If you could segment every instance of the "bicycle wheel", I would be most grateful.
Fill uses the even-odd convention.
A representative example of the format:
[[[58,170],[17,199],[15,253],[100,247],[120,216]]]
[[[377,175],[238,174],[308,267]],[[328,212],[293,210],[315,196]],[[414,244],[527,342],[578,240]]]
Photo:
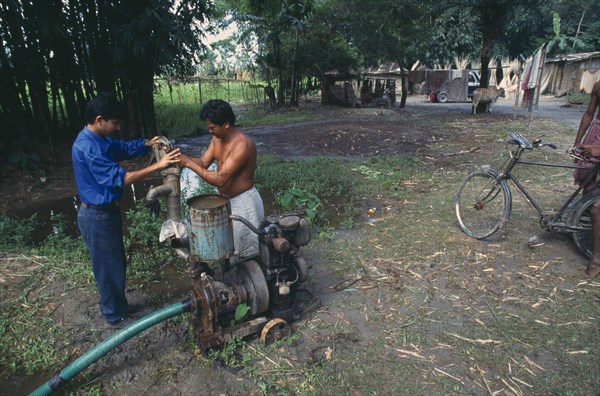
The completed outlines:
[[[493,234],[503,227],[510,215],[512,204],[512,198],[510,190],[507,184],[504,180],[499,183],[495,182],[498,175],[495,170],[474,172],[468,175],[462,182],[458,190],[455,200],[455,208],[459,226],[468,235],[477,239],[483,239]]]
[[[594,244],[592,230],[592,221],[590,211],[593,205],[600,200],[600,193],[595,193],[593,194],[582,198],[575,204],[575,208],[572,216],[570,220],[569,225],[573,227],[582,228],[582,230],[573,233],[572,236],[577,246],[583,254],[589,258],[591,258]]]

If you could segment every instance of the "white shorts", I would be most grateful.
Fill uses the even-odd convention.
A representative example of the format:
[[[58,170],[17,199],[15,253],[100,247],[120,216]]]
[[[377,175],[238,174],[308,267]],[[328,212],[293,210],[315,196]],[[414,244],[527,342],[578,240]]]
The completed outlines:
[[[258,228],[264,217],[264,209],[262,199],[256,187],[252,188],[230,199],[232,214],[242,217]],[[259,245],[258,236],[244,224],[239,221],[233,220],[234,248],[234,255],[229,259],[232,264],[257,256],[259,253]]]

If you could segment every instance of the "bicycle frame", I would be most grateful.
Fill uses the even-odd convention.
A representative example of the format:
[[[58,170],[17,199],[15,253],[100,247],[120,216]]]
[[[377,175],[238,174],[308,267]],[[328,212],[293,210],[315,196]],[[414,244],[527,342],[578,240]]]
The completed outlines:
[[[600,171],[600,163],[596,163],[595,167],[587,167],[576,165],[551,163],[547,162],[535,162],[522,160],[521,156],[527,148],[520,146],[514,151],[509,151],[511,155],[510,160],[504,169],[497,177],[496,183],[500,183],[503,180],[510,180],[522,193],[539,214],[542,227],[548,229],[561,229],[567,231],[579,231],[579,229],[569,226],[563,223],[556,223],[555,221],[561,218],[570,205],[587,184],[595,180]],[[525,188],[511,172],[517,164],[521,164],[557,168],[591,170],[580,185],[570,196],[552,218],[546,213],[527,191]]]

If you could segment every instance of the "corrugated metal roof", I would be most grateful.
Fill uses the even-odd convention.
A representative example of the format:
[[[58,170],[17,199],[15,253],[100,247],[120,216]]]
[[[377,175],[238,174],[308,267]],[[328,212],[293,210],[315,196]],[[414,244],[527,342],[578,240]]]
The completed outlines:
[[[548,63],[565,61],[567,62],[571,62],[585,60],[592,58],[600,57],[600,52],[589,52],[585,53],[580,53],[563,55],[553,58],[547,58],[546,61]]]
[[[370,67],[363,70],[363,75],[401,75],[403,71],[404,73],[408,73],[408,70],[406,68],[402,68],[397,62],[392,62],[390,63],[382,64],[378,66]]]

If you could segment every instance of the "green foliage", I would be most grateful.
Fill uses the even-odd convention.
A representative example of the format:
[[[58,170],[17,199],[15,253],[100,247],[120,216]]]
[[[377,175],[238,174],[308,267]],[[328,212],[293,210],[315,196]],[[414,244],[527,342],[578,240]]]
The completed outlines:
[[[290,109],[278,109],[277,111],[273,111],[260,109],[256,109],[250,112],[244,113],[238,118],[241,126],[253,126],[257,125],[262,126],[274,124],[281,124],[298,122],[319,120],[324,118],[323,114],[316,114],[310,111],[306,111],[296,108]]]
[[[127,231],[127,235],[125,239],[125,246],[126,250],[136,246],[154,247],[159,244],[158,240],[164,217],[164,205],[162,205],[160,216],[154,216],[144,205],[143,200],[138,200],[136,204],[135,208],[131,209],[126,212]]]
[[[470,10],[466,7],[460,5],[455,7],[446,7],[444,11],[435,15],[428,38],[425,42],[416,43],[419,47],[418,53],[422,62],[428,65],[435,65],[439,64],[446,65],[451,63],[456,57],[460,57],[466,54],[474,61],[481,49],[481,33],[476,28],[474,19]]]
[[[34,215],[27,219],[20,219],[20,220],[10,217],[5,214],[0,214],[0,251],[5,252],[9,252],[16,251],[33,244],[33,238],[36,230],[40,225],[35,215]]]
[[[241,337],[234,337],[232,340],[228,341],[219,349],[211,349],[208,353],[208,359],[214,361],[219,360],[226,366],[230,368],[238,368],[243,367],[245,351],[246,351],[246,343]]]
[[[579,104],[584,106],[588,106],[590,101],[591,101],[591,95],[585,94],[586,93],[575,92],[571,92],[568,96],[568,102],[571,104]]]
[[[170,139],[187,136],[200,135],[206,133],[204,126],[199,117],[200,105],[192,104],[182,104],[156,103],[156,107],[157,127],[160,135],[168,136]]]
[[[81,237],[73,238],[61,232],[49,234],[44,243],[31,250],[34,254],[47,257],[50,260],[52,268],[58,272],[66,281],[67,285],[72,286],[94,285],[94,281],[87,247]]]
[[[307,215],[307,219],[311,225],[324,225],[326,221],[325,215],[321,209],[322,203],[319,197],[313,193],[300,188],[293,187],[282,193],[276,193],[276,198],[286,212],[302,208],[305,209]]]
[[[143,201],[138,201],[135,208],[126,212],[127,232],[124,243],[127,256],[128,268],[128,279],[134,282],[146,283],[155,280],[160,277],[161,272],[160,268],[174,258],[171,249],[159,243],[159,237],[165,214],[164,205],[162,205],[161,214],[154,216],[144,205]]]
[[[11,371],[30,375],[53,366],[57,360],[61,361],[65,359],[65,353],[56,348],[56,340],[60,338],[61,331],[56,327],[52,318],[46,312],[42,312],[43,307],[28,300],[27,296],[28,288],[15,299],[11,301],[1,301],[2,314],[0,318],[0,366],[7,368]]]
[[[97,384],[90,384],[89,386],[85,386],[73,392],[67,392],[67,395],[72,396],[76,396],[82,394],[82,390],[86,396],[102,396],[105,394],[102,392],[102,388],[101,385]]]
[[[200,119],[200,111],[204,103],[211,99],[222,99],[232,103],[241,104],[261,104],[263,97],[263,89],[261,84],[251,84],[246,81],[237,81],[222,79],[206,79],[186,81],[172,81],[164,79],[155,81],[155,95],[154,95],[157,126],[160,133],[173,138],[207,133],[204,123]],[[241,126],[247,126],[244,113],[238,113],[236,123]]]
[[[26,241],[30,242],[24,245],[19,245],[21,254],[30,254],[46,258],[49,262],[47,268],[60,274],[70,286],[74,285],[79,286],[87,284],[93,284],[93,279],[91,269],[89,263],[89,256],[87,248],[81,237],[73,238],[67,234],[67,217],[59,213],[52,216],[52,232],[47,236],[43,242],[34,246],[31,242],[33,232],[42,225],[33,218],[28,219],[11,221],[11,228],[17,230],[17,235],[30,234]]]
[[[352,169],[365,176],[365,179],[377,181],[375,186],[377,192],[381,192],[392,189],[397,186],[403,180],[413,177],[423,169],[423,165],[419,159],[413,157],[402,155],[385,155],[383,156],[370,158],[368,162]]]
[[[251,309],[251,307],[244,303],[236,305],[235,316],[235,323],[239,323],[241,322],[247,317],[248,313]]]
[[[36,152],[32,152],[16,151],[18,152],[11,153],[8,157],[8,163],[13,165],[23,170],[30,171],[40,171],[40,157]]]
[[[300,159],[287,160],[276,156],[268,155],[259,155],[258,161],[257,172],[255,177],[257,182],[261,187],[276,191],[286,190],[295,186],[299,186],[306,191],[313,191],[318,192],[320,196],[325,198],[340,197],[351,199],[360,195],[361,187],[360,180],[356,179],[355,174],[348,165],[351,161],[342,160],[325,157],[318,157],[306,160]]]
[[[322,157],[287,160],[271,155],[259,155],[257,171],[255,177],[258,188],[262,191],[271,191],[277,202],[283,210],[293,210],[304,204],[308,210],[310,223],[319,227],[329,225],[334,218],[336,228],[339,225],[350,229],[353,225],[353,219],[360,211],[358,201],[372,198],[377,194],[390,193],[396,194],[397,185],[406,178],[415,176],[422,168],[420,161],[412,157],[401,155],[390,155],[373,157],[367,161],[336,159]]]
[[[547,51],[547,55],[563,54],[570,51],[575,49],[584,47],[584,43],[580,39],[576,37],[570,37],[566,35],[561,33],[561,17],[557,12],[553,12],[553,28],[554,36],[551,41],[548,42]]]
[[[307,160],[298,159],[288,160],[269,155],[259,155],[257,170],[255,177],[259,190],[270,190],[279,202],[285,205],[284,209],[295,209],[294,205],[308,204],[314,225],[326,225],[324,210],[332,209],[331,204],[337,208],[330,212],[339,216],[341,221],[351,219],[356,212],[356,202],[363,194],[363,185],[348,165],[350,161],[320,157]]]
[[[203,23],[212,12],[213,2],[206,0],[179,0],[175,8],[172,0],[130,1],[110,1],[104,2],[75,0],[69,2],[41,1],[32,6],[31,1],[11,1],[9,6],[0,7],[1,28],[0,33],[7,56],[3,62],[8,82],[3,88],[3,111],[7,109],[6,104],[10,102],[11,117],[1,117],[1,128],[16,136],[24,132],[35,139],[46,142],[59,138],[71,137],[84,118],[85,101],[96,94],[98,89],[116,91],[126,99],[132,119],[138,126],[154,126],[154,113],[152,95],[153,77],[158,74],[180,77],[195,74],[195,61],[201,58],[205,48],[202,37],[206,28]],[[96,67],[96,57],[92,54],[102,54],[102,67]],[[155,133],[137,127],[133,133]],[[27,86],[27,98],[23,98],[20,87]],[[60,54],[60,62],[54,62],[53,54]]]

